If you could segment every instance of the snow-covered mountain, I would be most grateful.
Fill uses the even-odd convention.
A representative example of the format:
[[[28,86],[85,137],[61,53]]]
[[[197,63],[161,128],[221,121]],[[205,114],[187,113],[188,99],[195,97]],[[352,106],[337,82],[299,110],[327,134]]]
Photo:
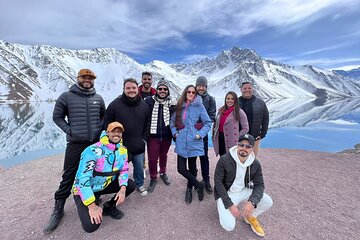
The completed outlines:
[[[209,80],[209,93],[222,98],[228,90],[233,90],[239,93],[240,82],[249,81],[255,85],[256,94],[264,98],[313,98],[317,97],[332,98],[360,96],[360,83],[356,81],[345,79],[341,75],[309,65],[305,66],[291,66],[261,58],[254,50],[242,49],[235,47],[231,50],[223,51],[215,58],[208,58],[192,63],[167,64],[161,61],[156,61],[143,65],[115,49],[71,50],[44,45],[40,46],[32,46],[13,44],[0,40],[0,100],[28,100],[35,101],[55,99],[71,85],[76,81],[76,73],[81,68],[90,68],[99,76],[95,82],[96,91],[101,94],[108,103],[122,92],[123,79],[131,77],[140,80],[142,71],[149,71],[153,73],[154,84],[163,77],[170,81],[171,94],[176,97],[180,94],[182,89],[189,84],[194,84],[197,77],[204,74]]]
[[[360,80],[360,66],[359,68],[355,68],[350,70],[332,70],[338,74],[350,79]]]

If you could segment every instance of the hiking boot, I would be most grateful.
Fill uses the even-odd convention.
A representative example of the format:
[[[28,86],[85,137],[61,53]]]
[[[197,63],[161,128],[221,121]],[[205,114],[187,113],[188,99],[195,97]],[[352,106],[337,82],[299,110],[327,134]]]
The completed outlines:
[[[202,180],[200,183],[199,181],[199,185],[197,189],[196,189],[198,196],[199,201],[202,201],[204,197],[204,190],[205,184]]]
[[[208,194],[212,194],[213,193],[213,189],[210,183],[210,181],[204,181],[205,183],[205,189]]]
[[[192,189],[191,188],[187,188],[186,190],[185,201],[188,205],[189,204],[192,202]]]
[[[147,189],[148,193],[152,193],[154,190],[157,183],[157,179],[152,179],[151,178],[150,183]]]
[[[166,173],[162,173],[161,172],[160,177],[166,185],[170,185],[171,183],[169,178],[167,174]]]
[[[109,216],[114,219],[117,220],[121,220],[119,219],[123,218],[124,214],[122,211],[116,208],[116,203],[114,202],[108,201],[103,204],[103,215],[105,216]]]
[[[140,186],[142,187],[137,188],[137,190],[140,194],[142,196],[147,196],[148,193],[145,187],[144,186]]]
[[[52,232],[56,229],[64,215],[64,207],[66,200],[64,199],[60,199],[62,200],[55,200],[55,203],[53,211],[47,224],[42,231],[46,234],[48,234]]]
[[[262,227],[257,219],[257,217],[250,217],[248,218],[244,217],[244,221],[251,226],[252,231],[259,236],[262,237],[265,235],[264,231]]]

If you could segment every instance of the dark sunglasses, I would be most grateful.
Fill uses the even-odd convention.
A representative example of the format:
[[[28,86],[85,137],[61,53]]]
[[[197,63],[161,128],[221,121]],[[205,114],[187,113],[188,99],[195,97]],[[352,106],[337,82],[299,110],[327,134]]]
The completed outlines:
[[[168,88],[158,88],[159,91],[168,91]]]
[[[187,91],[188,94],[196,94],[196,92],[194,91]]]
[[[253,146],[249,144],[245,144],[239,143],[238,146],[240,147],[244,147],[248,149],[254,148],[253,147]]]

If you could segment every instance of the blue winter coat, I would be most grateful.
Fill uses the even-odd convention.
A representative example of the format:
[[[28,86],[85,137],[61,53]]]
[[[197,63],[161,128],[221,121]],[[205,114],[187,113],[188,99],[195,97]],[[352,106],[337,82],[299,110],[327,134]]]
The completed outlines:
[[[186,118],[187,119],[183,120],[184,128],[182,129],[176,129],[175,124],[175,119],[176,113],[172,114],[170,124],[171,132],[174,137],[177,133],[175,144],[175,152],[179,155],[185,158],[200,156],[204,155],[204,146],[203,139],[208,133],[211,127],[212,122],[208,115],[204,106],[203,106],[201,97],[197,96],[192,103],[189,104],[186,110]],[[195,127],[195,123],[200,119],[204,126],[198,131]],[[182,107],[182,112],[181,116],[183,116],[186,106],[185,102]],[[196,133],[202,137],[200,139],[196,139]]]

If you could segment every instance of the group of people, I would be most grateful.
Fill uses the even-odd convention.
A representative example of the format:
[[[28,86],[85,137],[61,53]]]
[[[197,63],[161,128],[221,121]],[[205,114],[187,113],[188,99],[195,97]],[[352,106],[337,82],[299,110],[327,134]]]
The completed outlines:
[[[193,188],[197,193],[199,201],[203,200],[205,191],[210,194],[214,192],[221,226],[228,231],[234,230],[236,218],[243,216],[245,222],[251,225],[251,229],[259,236],[264,236],[264,232],[256,217],[272,206],[272,199],[264,193],[264,185],[260,163],[256,157],[259,152],[261,139],[266,136],[269,120],[269,114],[265,102],[254,95],[252,83],[244,82],[241,87],[242,96],[238,98],[236,93],[231,91],[226,94],[224,105],[217,110],[214,96],[209,95],[207,91],[208,80],[202,76],[198,77],[195,84],[186,86],[177,102],[170,94],[170,82],[162,79],[158,81],[156,88],[152,87],[152,73],[142,72],[142,85],[138,86],[136,79],[130,78],[124,80],[123,93],[111,102],[106,109],[103,98],[95,92],[94,83],[97,75],[89,69],[81,69],[78,73],[76,83],[69,90],[60,95],[55,104],[53,115],[54,122],[66,135],[67,140],[62,177],[58,190],[54,193],[55,205],[49,221],[44,229],[44,233],[51,233],[59,224],[64,215],[64,205],[72,191],[82,226],[86,232],[94,232],[99,228],[103,216],[110,216],[114,219],[121,219],[125,214],[115,206],[124,202],[126,197],[136,190],[142,197],[155,190],[158,175],[167,186],[172,183],[167,173],[167,157],[171,142],[175,141],[175,152],[177,156],[177,170],[187,181],[184,201],[188,204],[192,203]],[[209,167],[208,146],[208,134],[211,129],[215,153],[220,157],[217,163],[214,176],[214,190],[211,184]],[[145,177],[144,170],[146,148],[150,178],[148,188],[144,184]],[[197,157],[200,158],[202,181],[197,180]],[[101,195],[115,193],[109,201],[104,202],[101,209]],[[129,162],[133,163],[133,175],[134,181],[128,178]],[[246,202],[241,211],[238,206],[241,202]]]

